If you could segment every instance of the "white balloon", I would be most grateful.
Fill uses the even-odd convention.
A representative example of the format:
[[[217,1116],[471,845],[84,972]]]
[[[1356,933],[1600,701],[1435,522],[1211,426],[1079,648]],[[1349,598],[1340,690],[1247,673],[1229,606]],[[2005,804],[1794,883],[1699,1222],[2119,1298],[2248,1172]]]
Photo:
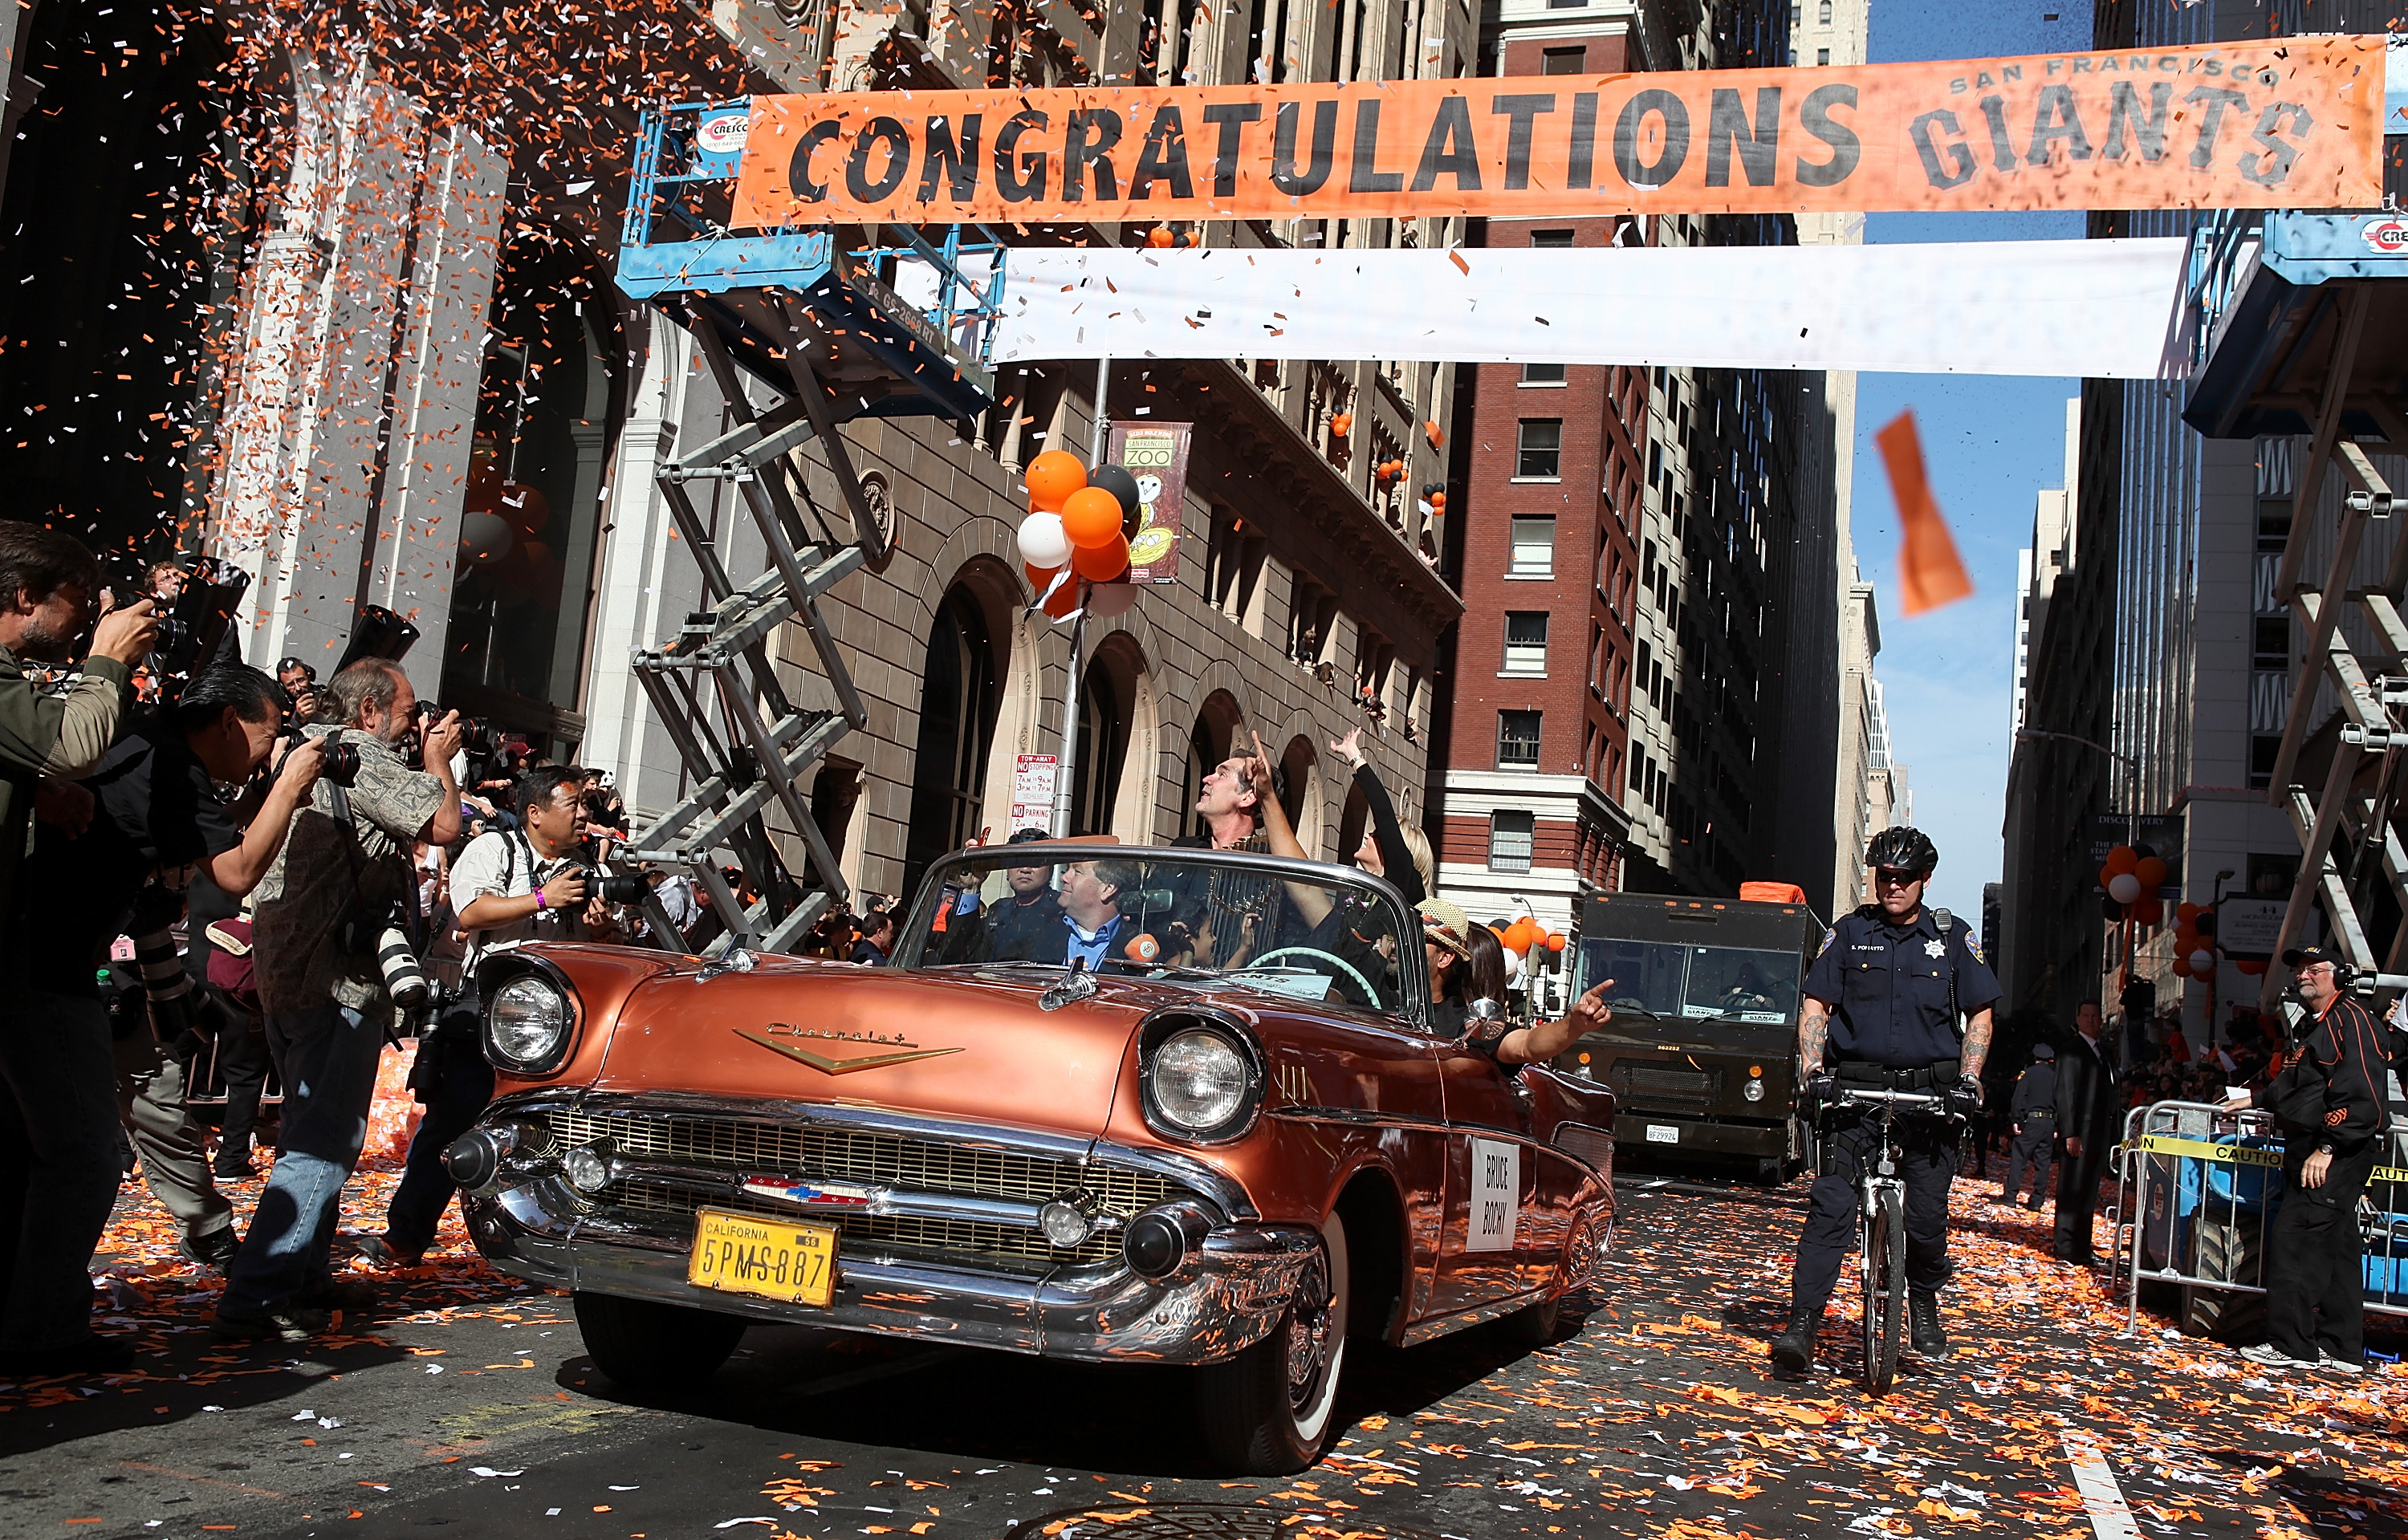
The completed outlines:
[[[2209,950],[2202,948],[2190,953],[2188,960],[2194,972],[2203,977],[2207,976],[2215,966],[2215,956]]]
[[[494,513],[471,511],[466,514],[463,520],[460,547],[463,555],[471,563],[484,564],[497,561],[509,553],[515,542],[515,533],[508,520]]]
[[[2109,879],[2107,887],[2108,895],[2118,903],[2128,904],[2135,902],[2141,895],[2142,886],[2136,875],[2128,872],[2117,874]]]
[[[1058,513],[1034,512],[1024,520],[1018,530],[1018,550],[1025,564],[1043,569],[1058,568],[1068,562],[1072,549]]]

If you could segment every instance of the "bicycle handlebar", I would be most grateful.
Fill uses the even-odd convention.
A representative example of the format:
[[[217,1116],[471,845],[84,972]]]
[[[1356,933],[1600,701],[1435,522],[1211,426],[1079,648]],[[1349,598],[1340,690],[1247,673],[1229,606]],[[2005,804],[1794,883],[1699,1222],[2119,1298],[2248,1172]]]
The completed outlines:
[[[1835,1088],[1835,1099],[1841,1101],[1860,1101],[1909,1105],[1942,1105],[1946,1099],[1939,1094],[1864,1090],[1842,1086]]]

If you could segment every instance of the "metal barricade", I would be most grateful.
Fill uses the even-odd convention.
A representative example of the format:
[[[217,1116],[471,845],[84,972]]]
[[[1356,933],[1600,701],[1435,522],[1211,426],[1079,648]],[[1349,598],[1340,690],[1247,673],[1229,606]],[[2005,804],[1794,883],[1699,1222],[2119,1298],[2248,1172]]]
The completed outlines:
[[[2176,1319],[2186,1333],[2234,1336],[2252,1329],[2263,1311],[2264,1258],[2286,1183],[2282,1140],[2263,1110],[2227,1111],[2215,1104],[2161,1102],[2130,1111],[2115,1158],[2117,1186],[2111,1284],[2128,1292],[2127,1333],[2136,1330],[2144,1285],[2177,1289]],[[2395,1119],[2383,1162],[2374,1169],[2358,1206],[2366,1310],[2408,1317],[2408,1125]]]

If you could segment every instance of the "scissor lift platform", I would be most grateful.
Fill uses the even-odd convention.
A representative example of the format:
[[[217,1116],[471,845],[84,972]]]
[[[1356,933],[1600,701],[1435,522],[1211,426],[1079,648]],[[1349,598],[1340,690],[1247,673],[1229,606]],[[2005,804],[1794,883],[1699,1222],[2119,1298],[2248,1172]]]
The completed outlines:
[[[2408,219],[2393,214],[2227,213],[2204,222],[2194,235],[2189,313],[2194,346],[2184,421],[2208,438],[2305,435],[2289,529],[2272,590],[2306,638],[2286,709],[2269,799],[2287,811],[2303,851],[2276,950],[2296,944],[2320,902],[2345,960],[2365,972],[2398,973],[2408,935],[2404,925],[2379,959],[2360,920],[2359,905],[2379,882],[2408,908],[2408,857],[2392,827],[2408,756],[2408,540],[2396,541],[2382,580],[2365,587],[2352,581],[2369,523],[2393,517],[2398,501],[2369,452],[2408,453]],[[2315,700],[2329,684],[2341,716],[2320,794],[2293,782]],[[2321,575],[2304,570],[2326,474],[2337,466],[2346,484],[2338,529]],[[2372,647],[2361,656],[2337,621],[2355,604]],[[2259,1005],[2273,1009],[2285,976],[2268,972]]]
[[[692,333],[736,424],[661,467],[658,485],[703,576],[707,607],[690,613],[675,636],[633,659],[635,671],[687,767],[688,792],[630,841],[633,860],[685,868],[725,925],[724,965],[747,966],[751,949],[791,950],[847,888],[800,788],[827,750],[867,717],[817,600],[854,569],[886,565],[892,533],[855,473],[840,427],[858,417],[973,418],[994,405],[994,380],[984,357],[1003,291],[1006,251],[999,238],[953,228],[939,240],[891,227],[856,247],[831,230],[737,231],[728,226],[749,103],[685,103],[644,115],[616,276],[622,292],[658,307]],[[731,486],[752,517],[768,561],[760,574],[731,573],[687,489],[698,479]],[[788,620],[810,635],[831,704],[809,707],[793,702],[772,665],[770,641]],[[834,520],[812,498],[801,452],[816,442],[849,516]],[[789,868],[767,820],[775,806],[808,855],[799,873]],[[731,858],[745,880],[731,884],[722,867]],[[752,406],[763,386],[776,398],[766,410]]]

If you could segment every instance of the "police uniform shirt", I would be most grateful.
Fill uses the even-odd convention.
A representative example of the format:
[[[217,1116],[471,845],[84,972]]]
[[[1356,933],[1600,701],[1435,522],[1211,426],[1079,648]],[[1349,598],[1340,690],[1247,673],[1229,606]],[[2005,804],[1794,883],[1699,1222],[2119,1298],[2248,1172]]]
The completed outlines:
[[[1836,1005],[1828,1038],[1833,1060],[1867,1062],[1893,1068],[1918,1068],[1960,1057],[1960,1040],[1950,1009],[1950,968],[1954,963],[1956,1009],[1968,1016],[1993,1004],[2002,992],[1965,922],[1952,919],[1950,938],[1942,938],[1931,908],[1921,907],[1912,924],[1899,926],[1875,904],[1840,918],[1805,979],[1804,993]]]

